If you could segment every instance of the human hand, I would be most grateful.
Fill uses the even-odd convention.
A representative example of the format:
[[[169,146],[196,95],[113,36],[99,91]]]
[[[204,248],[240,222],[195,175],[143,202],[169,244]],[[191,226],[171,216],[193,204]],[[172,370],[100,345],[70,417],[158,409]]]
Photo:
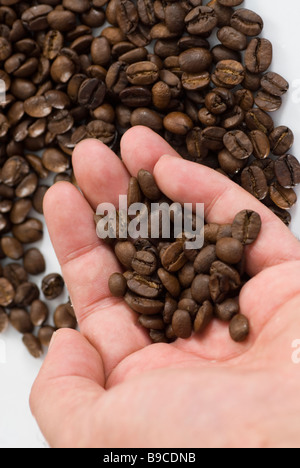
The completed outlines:
[[[300,308],[300,244],[283,223],[267,208],[238,186],[222,175],[206,167],[182,160],[164,140],[146,128],[137,127],[128,131],[123,138],[121,148],[123,163],[101,142],[94,140],[83,141],[76,148],[73,155],[74,172],[85,197],[72,185],[64,182],[56,184],[46,193],[44,208],[47,225],[77,315],[80,331],[62,329],[56,332],[40,372],[33,386],[30,400],[32,412],[51,447],[156,447],[300,447],[300,368],[291,362],[292,342],[300,336],[299,312]],[[138,318],[121,299],[111,297],[108,287],[109,275],[121,269],[112,251],[97,236],[92,216],[98,204],[104,202],[117,203],[119,194],[126,194],[130,175],[135,176],[140,168],[153,172],[160,188],[170,199],[184,203],[204,203],[207,222],[230,223],[238,211],[245,209],[257,211],[262,217],[262,230],[256,243],[247,247],[247,272],[253,277],[243,288],[240,295],[241,312],[251,320],[251,334],[244,344],[233,343],[228,336],[228,325],[215,320],[203,334],[169,344],[151,344],[148,335],[138,323]]]

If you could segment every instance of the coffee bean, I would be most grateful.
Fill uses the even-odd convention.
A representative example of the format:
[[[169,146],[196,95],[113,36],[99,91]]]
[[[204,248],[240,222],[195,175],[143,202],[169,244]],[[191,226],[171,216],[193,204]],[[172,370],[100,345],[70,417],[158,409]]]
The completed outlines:
[[[269,67],[271,63],[272,59],[272,45],[269,40],[262,38],[256,38],[251,40],[246,50],[245,55],[245,65],[248,71],[252,73],[261,73],[266,71]]]
[[[219,30],[217,34],[218,38],[223,45],[224,46],[230,49],[232,49],[236,51],[241,51],[246,49],[247,45],[247,38],[245,34],[239,30],[238,30],[233,27],[229,26],[225,26]]]
[[[189,12],[185,18],[185,21],[187,30],[190,34],[201,35],[211,32],[216,26],[218,22],[217,16],[215,12],[212,8],[205,6],[198,6]]]
[[[184,298],[178,302],[178,307],[176,307],[180,310],[185,310],[189,312],[192,319],[192,320],[195,319],[196,316],[199,308],[199,306],[195,300],[194,299]]]
[[[38,339],[40,340],[41,344],[47,347],[49,347],[50,342],[52,337],[55,332],[55,328],[51,326],[47,325],[45,325],[40,328],[38,332]]]
[[[254,108],[247,112],[245,117],[245,121],[247,126],[250,130],[257,130],[261,131],[266,134],[268,134],[274,130],[274,123],[271,117],[266,113],[260,109],[258,109]]]
[[[238,314],[233,317],[230,322],[229,330],[231,338],[236,342],[241,342],[245,341],[249,334],[249,322],[247,318],[243,315],[242,314]]]
[[[189,288],[191,285],[194,279],[196,274],[194,266],[192,262],[187,262],[178,272],[178,279],[180,283],[180,285],[184,288]],[[186,253],[185,251],[185,254],[187,257]]]
[[[163,285],[166,289],[171,295],[172,297],[176,298],[180,295],[181,289],[180,284],[177,278],[161,267],[157,272],[159,278]]]
[[[292,146],[294,141],[294,137],[292,131],[288,127],[280,126],[275,128],[269,136],[271,148],[272,153],[277,156],[280,156],[286,153]]]
[[[218,161],[220,166],[225,172],[227,174],[231,176],[232,176],[236,174],[241,171],[240,170],[244,168],[247,163],[247,160],[240,160],[235,158],[227,149],[224,149],[218,153]]]
[[[246,9],[237,9],[233,14],[230,22],[232,27],[248,36],[257,36],[261,34],[263,27],[263,21],[261,17],[253,11]]]
[[[62,304],[58,306],[55,310],[54,315],[54,323],[57,328],[68,328],[75,329],[77,325],[77,321],[76,320],[70,311],[71,308],[68,302],[67,304]]]
[[[244,68],[242,64],[234,60],[223,60],[218,62],[216,66],[215,73],[216,78],[217,78],[221,85],[230,87],[234,87],[238,85],[243,81],[245,74]]]
[[[188,261],[184,254],[183,245],[181,242],[175,242],[165,249],[161,256],[161,261],[164,268],[169,272],[175,272],[180,270],[184,265]]]
[[[221,321],[228,322],[236,315],[239,314],[239,305],[238,300],[230,298],[219,304],[216,304],[215,309],[215,314]]]
[[[127,285],[130,290],[134,293],[138,295],[146,298],[153,299],[158,298],[161,294],[162,291],[161,284],[153,279],[142,276],[136,273],[134,273],[131,278],[127,280]]]
[[[34,358],[38,358],[42,356],[43,352],[41,343],[39,339],[31,333],[25,333],[22,338],[22,340],[24,344],[29,352]]]
[[[239,5],[244,2],[242,1],[244,0],[218,0],[219,3],[224,6],[229,7],[234,7]]]
[[[26,307],[30,305],[35,300],[39,298],[40,291],[36,284],[29,282],[24,282],[17,287],[14,299],[15,304],[20,307]]]
[[[122,265],[127,268],[130,269],[136,254],[136,250],[132,243],[128,241],[124,242],[118,242],[115,246],[115,254]]]
[[[3,267],[3,275],[13,287],[15,289],[22,283],[27,281],[28,279],[28,275],[24,268],[19,264],[17,263],[9,263]]]
[[[43,226],[42,222],[37,219],[32,218],[28,218],[24,223],[14,226],[12,230],[14,236],[22,243],[31,243],[39,241],[43,236]]]
[[[199,252],[199,253],[196,258],[193,265],[196,272],[200,274],[205,274],[209,273],[212,263],[217,260],[216,250],[216,246],[214,245],[209,245],[205,247]]]
[[[135,272],[136,272],[141,275],[150,276],[156,271],[157,267],[157,260],[156,256],[152,253],[148,251],[137,251],[132,261],[131,266]]]
[[[234,220],[232,224],[232,237],[240,241],[244,245],[248,245],[253,243],[257,238],[261,229],[261,219],[258,213],[250,210],[243,210],[235,216]]]
[[[208,70],[211,65],[212,61],[212,55],[207,49],[203,48],[191,48],[179,54],[179,63],[180,69],[184,72],[195,74]]]
[[[3,183],[9,186],[9,187],[13,187],[20,183],[25,176],[29,173],[29,167],[27,161],[23,157],[17,156],[13,156],[6,161],[2,169],[1,176]]]
[[[194,331],[197,333],[202,333],[206,328],[209,324],[213,318],[213,317],[214,308],[210,301],[205,301],[199,309],[195,318],[194,325]]]
[[[46,299],[51,300],[55,299],[56,298],[63,292],[64,286],[64,281],[61,275],[56,273],[52,273],[43,278],[42,283],[42,291]]]
[[[189,116],[183,113],[179,112],[172,112],[165,117],[163,123],[165,129],[177,135],[186,135],[193,127],[193,123]]]
[[[226,133],[226,130],[222,128],[214,126],[213,126],[205,128],[202,132],[201,137],[201,139],[203,144],[208,150],[215,151],[219,151],[223,149],[224,145],[223,140]]]
[[[258,167],[249,166],[242,171],[241,177],[241,181],[242,187],[250,193],[259,200],[263,200],[267,196],[268,190],[268,186],[266,178],[263,170]]]
[[[291,188],[286,188],[282,187],[279,183],[276,182],[270,185],[270,195],[271,199],[279,208],[284,209],[289,209],[293,206],[294,206],[297,201],[297,196],[293,189]]]
[[[33,330],[33,325],[30,319],[30,317],[28,313],[25,309],[19,308],[12,308],[10,311],[9,316],[9,320],[12,326],[19,332],[23,334],[26,333],[31,333]]]
[[[200,274],[195,277],[191,286],[191,291],[192,297],[198,304],[202,304],[204,301],[209,300],[211,296],[210,297],[209,283],[210,279],[209,275]]]
[[[300,164],[298,160],[293,156],[288,154],[283,156],[276,160],[274,166],[275,174],[280,185],[284,187],[289,188],[296,186],[300,183]]]
[[[163,127],[163,123],[162,119],[158,113],[148,108],[138,108],[133,111],[131,115],[130,122],[132,127],[133,126],[140,125],[148,127],[157,132],[161,130]]]
[[[137,177],[140,187],[144,195],[152,201],[158,201],[161,197],[161,192],[157,185],[153,176],[150,172],[144,170],[140,170]]]
[[[253,155],[258,159],[265,159],[269,156],[270,152],[270,144],[269,140],[266,135],[262,131],[258,130],[254,130],[249,133],[249,137],[251,141],[253,148]]]
[[[112,295],[116,297],[124,297],[125,294],[127,289],[127,282],[123,275],[119,273],[115,273],[110,276],[109,281],[109,288]]]
[[[1,246],[2,250],[7,257],[11,259],[16,260],[20,259],[23,255],[24,252],[23,247],[20,241],[14,237],[13,237],[6,236],[1,238]]]
[[[172,321],[172,327],[175,334],[178,338],[186,339],[190,337],[192,333],[192,323],[191,318],[189,312],[188,312],[184,310],[176,310],[173,316]]]
[[[12,304],[14,300],[15,294],[15,292],[12,284],[5,278],[0,278],[0,306],[2,307],[6,307]]]
[[[140,315],[138,319],[138,321],[143,327],[147,329],[158,330],[164,330],[165,325],[160,315]]]
[[[33,248],[26,251],[23,258],[23,262],[24,268],[28,273],[32,275],[36,275],[40,274],[44,272],[46,267],[44,258],[41,252],[37,248]]]
[[[158,69],[156,65],[151,62],[144,61],[136,63],[129,65],[126,71],[126,74],[129,82],[134,85],[141,85],[141,86],[153,84],[158,78]]]
[[[236,264],[241,261],[243,256],[244,250],[242,243],[238,240],[234,238],[228,237],[223,237],[218,240],[216,244],[216,248],[215,252],[217,257],[222,261],[229,264]]]
[[[128,306],[136,312],[146,315],[155,315],[161,312],[164,308],[164,304],[161,300],[153,299],[142,298],[137,296],[130,292],[127,292],[124,299]]]
[[[253,151],[253,147],[251,142],[247,135],[243,132],[239,130],[234,130],[226,133],[223,140],[224,144],[227,149],[231,154],[233,156],[237,159],[245,159],[249,158]]]
[[[255,99],[255,103],[258,107],[266,112],[273,112],[277,110],[281,107],[282,101],[281,97],[275,96],[268,93],[264,91],[258,91],[257,95]]]
[[[48,318],[49,313],[49,309],[45,303],[38,299],[32,302],[30,308],[30,313],[29,313],[31,321],[34,326],[41,326],[45,323]]]

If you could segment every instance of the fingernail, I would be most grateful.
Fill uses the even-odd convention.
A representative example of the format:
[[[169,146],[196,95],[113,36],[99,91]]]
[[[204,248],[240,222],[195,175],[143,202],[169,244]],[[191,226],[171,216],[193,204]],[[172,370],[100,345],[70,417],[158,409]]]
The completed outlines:
[[[57,334],[57,332],[54,332],[52,335],[49,345],[48,349],[49,351],[52,346],[55,340],[55,338]]]

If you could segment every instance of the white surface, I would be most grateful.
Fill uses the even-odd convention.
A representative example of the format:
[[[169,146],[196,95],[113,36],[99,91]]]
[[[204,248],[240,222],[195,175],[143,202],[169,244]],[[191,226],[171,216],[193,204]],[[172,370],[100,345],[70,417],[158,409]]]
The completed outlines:
[[[21,340],[21,336],[11,327],[0,336],[0,448],[42,448],[47,446],[29,410],[28,400],[31,386],[41,366],[42,359],[36,360],[29,355]],[[281,109],[273,115],[276,125],[288,125],[295,134],[295,144],[291,151],[296,157],[300,158],[300,61],[298,52],[300,41],[300,30],[299,26],[300,8],[300,0],[262,0],[246,0],[242,6],[252,9],[261,15],[265,24],[262,36],[271,40],[274,48],[274,57],[271,70],[281,74],[290,82],[290,92],[283,98],[284,103]],[[40,243],[40,247],[45,257],[47,264],[47,273],[61,271],[47,233],[46,231],[44,238]],[[298,206],[292,210],[293,220],[291,228],[294,233],[300,237],[300,207]],[[61,297],[51,305],[53,311],[56,304],[63,302],[66,298]],[[300,190],[297,191],[300,196]]]

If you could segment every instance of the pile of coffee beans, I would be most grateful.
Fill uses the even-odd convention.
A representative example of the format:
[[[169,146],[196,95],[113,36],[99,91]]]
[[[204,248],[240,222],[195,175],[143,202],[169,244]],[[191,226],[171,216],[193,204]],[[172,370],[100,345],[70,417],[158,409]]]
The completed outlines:
[[[204,243],[202,248],[188,249],[186,233],[171,239],[155,238],[121,239],[117,235],[114,244],[114,251],[122,267],[127,270],[123,273],[113,273],[109,279],[109,290],[114,297],[123,297],[128,306],[139,315],[138,321],[149,333],[153,342],[169,343],[178,338],[187,339],[194,333],[202,333],[214,318],[229,323],[230,337],[237,342],[242,342],[249,336],[249,321],[239,310],[239,292],[249,278],[244,270],[245,262],[245,247],[255,242],[261,230],[261,217],[250,209],[238,213],[231,224],[222,225],[211,223],[204,225],[203,230]],[[131,178],[128,191],[128,199],[134,203],[143,203],[147,206],[153,202],[166,202],[155,182],[154,178],[149,172],[141,170],[136,178]],[[96,216],[95,220],[97,224],[101,218]],[[170,207],[173,201],[167,200]],[[146,198],[150,192],[151,199]]]
[[[242,186],[265,204],[288,225],[292,219],[288,210],[297,202],[294,186],[300,183],[300,166],[298,160],[289,153],[294,140],[292,131],[284,125],[276,127],[269,113],[278,110],[289,87],[285,78],[270,70],[272,59],[272,45],[268,39],[261,37],[264,22],[259,15],[241,6],[241,0],[34,0],[0,0],[0,215],[0,259],[4,265],[11,260],[16,264],[23,258],[29,274],[37,274],[35,254],[26,252],[26,245],[40,240],[43,233],[42,221],[34,213],[43,214],[43,197],[51,184],[63,180],[76,184],[72,169],[71,156],[76,144],[86,138],[98,138],[120,155],[120,138],[125,131],[134,125],[145,125],[161,135],[185,158],[213,168]],[[27,338],[28,348],[32,348],[32,339]],[[49,291],[59,286],[49,284]],[[15,294],[17,286],[11,283]],[[219,42],[214,45],[216,35]]]

